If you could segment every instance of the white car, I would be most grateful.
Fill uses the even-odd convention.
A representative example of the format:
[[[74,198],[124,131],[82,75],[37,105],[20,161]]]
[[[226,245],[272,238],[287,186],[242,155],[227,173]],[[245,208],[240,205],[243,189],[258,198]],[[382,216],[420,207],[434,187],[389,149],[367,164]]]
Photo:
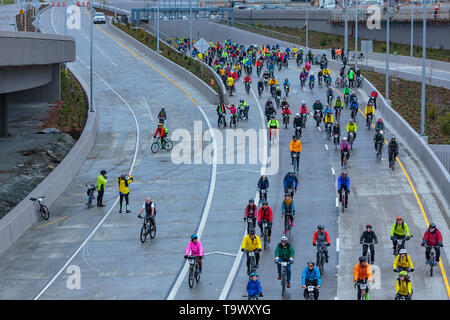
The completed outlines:
[[[96,12],[94,15],[93,20],[94,24],[99,23],[104,23],[105,25],[106,21],[105,14],[102,12]]]

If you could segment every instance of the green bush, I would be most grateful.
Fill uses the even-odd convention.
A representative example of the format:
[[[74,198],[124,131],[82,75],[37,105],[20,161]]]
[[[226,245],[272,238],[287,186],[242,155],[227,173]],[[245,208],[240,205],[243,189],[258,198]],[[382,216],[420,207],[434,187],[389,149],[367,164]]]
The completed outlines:
[[[436,104],[432,103],[427,103],[426,106],[427,114],[430,120],[436,120],[439,114],[439,108]]]
[[[321,42],[320,40],[320,45],[323,47],[327,45],[327,37],[322,37]]]
[[[257,24],[257,28],[258,27],[262,28],[263,27],[262,22],[258,22]]]
[[[448,136],[449,134],[450,136],[450,112],[447,112],[444,116],[440,118],[440,128],[442,133]]]

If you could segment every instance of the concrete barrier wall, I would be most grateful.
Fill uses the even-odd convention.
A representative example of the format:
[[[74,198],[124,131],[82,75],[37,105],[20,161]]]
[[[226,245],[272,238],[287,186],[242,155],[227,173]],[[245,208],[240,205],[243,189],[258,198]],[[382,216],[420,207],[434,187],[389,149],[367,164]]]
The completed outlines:
[[[389,61],[393,63],[406,64],[413,66],[422,66],[422,58],[418,58],[414,57],[389,54]],[[432,68],[438,70],[450,72],[450,63],[436,60],[426,59],[426,68]],[[367,55],[369,59],[369,61],[372,60],[385,61],[385,53],[371,53]]]
[[[78,172],[93,146],[95,140],[98,127],[97,120],[97,112],[89,112],[87,121],[82,134],[74,146],[59,165],[23,200],[4,217],[0,221],[0,253],[7,249],[26,231],[40,218],[37,208],[37,204],[29,200],[29,197],[46,196],[44,203],[50,208],[50,217],[52,214],[50,207],[63,192]],[[89,88],[87,84],[83,82],[74,70],[71,70],[81,84],[87,94],[89,93]]]
[[[198,90],[213,104],[219,104],[220,100],[220,95],[213,89],[203,81],[199,78],[187,70],[168,59],[154,51],[134,38],[118,28],[112,25],[110,27],[114,28],[117,33],[122,33],[126,37],[135,42],[142,50],[148,54],[148,56],[159,64],[168,69],[172,72],[180,76],[185,80],[194,86]]]

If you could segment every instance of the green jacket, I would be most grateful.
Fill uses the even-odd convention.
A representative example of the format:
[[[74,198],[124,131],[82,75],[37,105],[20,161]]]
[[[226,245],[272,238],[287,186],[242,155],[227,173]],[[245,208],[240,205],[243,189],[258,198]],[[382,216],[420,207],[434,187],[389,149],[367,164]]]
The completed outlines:
[[[107,181],[107,180],[101,173],[97,178],[97,189],[100,191],[102,188],[103,186],[103,190],[105,188]]]
[[[344,89],[344,95],[350,95],[351,93],[350,89],[347,87],[345,88]]]
[[[401,236],[405,235],[406,232],[406,236],[410,236],[409,228],[407,224],[404,221],[401,225],[397,225],[396,221],[392,226],[390,231],[390,235],[391,237],[395,234]]]
[[[292,245],[288,243],[286,247],[282,247],[281,244],[282,243],[279,243],[275,251],[275,257],[278,257],[282,259],[288,259],[292,257],[293,258],[295,253],[294,249]]]

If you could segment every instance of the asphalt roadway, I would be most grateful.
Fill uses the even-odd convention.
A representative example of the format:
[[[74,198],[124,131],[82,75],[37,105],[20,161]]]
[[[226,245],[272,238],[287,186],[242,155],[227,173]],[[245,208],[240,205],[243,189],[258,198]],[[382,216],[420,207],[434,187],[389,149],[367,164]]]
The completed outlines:
[[[99,118],[99,131],[94,148],[75,179],[50,210],[52,215],[48,222],[39,221],[8,250],[1,255],[0,299],[244,299],[247,278],[245,262],[239,251],[244,232],[243,211],[248,199],[255,197],[257,179],[264,170],[259,161],[254,164],[210,164],[173,164],[167,152],[151,154],[150,145],[160,107],[166,105],[168,130],[185,129],[192,134],[195,120],[202,122],[203,131],[216,125],[217,117],[214,106],[207,101],[188,83],[148,59],[144,48],[108,25],[94,26],[95,101]],[[424,216],[437,224],[444,236],[444,245],[448,244],[448,205],[415,157],[400,140],[400,160],[405,171],[399,165],[394,173],[388,170],[385,147],[382,161],[376,162],[372,141],[374,131],[365,129],[363,116],[357,117],[358,133],[348,168],[352,184],[348,210],[341,214],[336,204],[336,179],[340,171],[339,154],[324,135],[323,126],[318,131],[310,116],[302,138],[303,147],[299,171],[300,188],[294,199],[296,210],[295,226],[289,239],[296,251],[291,283],[286,299],[303,299],[299,285],[300,276],[307,260],[314,258],[316,253],[311,240],[317,224],[324,224],[331,236],[330,261],[326,266],[319,299],[355,299],[356,293],[352,285],[351,273],[360,253],[359,237],[367,223],[372,223],[380,241],[376,247],[377,289],[372,290],[372,299],[393,299],[395,275],[392,271],[393,258],[388,232],[396,215],[403,215],[414,237],[406,244],[417,268],[411,279],[416,299],[448,299],[448,293],[439,267],[431,279],[424,263],[424,250],[419,244],[426,227]],[[273,260],[275,247],[282,232],[281,203],[283,197],[282,178],[291,167],[288,147],[293,131],[280,128],[280,169],[270,177],[269,203],[274,211],[273,241],[267,251],[262,253],[259,272],[265,299],[281,299],[281,290]],[[199,233],[205,250],[204,270],[200,283],[192,289],[188,288],[183,257],[189,236],[193,232]],[[85,83],[89,82],[89,32],[86,13],[83,9],[82,30],[68,32],[77,39],[77,61],[70,65]],[[278,78],[288,77],[292,83],[291,94],[288,98],[293,113],[297,113],[302,100],[306,100],[309,109],[317,96],[324,102],[326,89],[316,87],[312,93],[307,90],[299,91],[298,72],[291,62],[290,70],[283,70]],[[158,210],[156,238],[141,245],[139,238],[141,222],[135,217],[147,195],[155,200]],[[250,120],[238,123],[238,129],[260,129],[266,126],[262,113],[268,92],[260,100],[252,93],[247,97],[240,82],[231,104],[245,97],[250,105]],[[99,171],[104,168],[110,172],[105,197],[106,208],[85,209],[85,182],[93,183]],[[116,177],[131,170],[136,181],[130,185],[132,214],[118,214]],[[44,12],[41,20],[45,32],[63,32],[63,12],[59,7]],[[80,289],[70,289],[72,266],[79,266],[81,273]],[[449,273],[447,245],[441,255],[445,272]],[[342,116],[341,125],[346,125],[349,115],[348,109]],[[357,90],[361,101],[368,100],[362,90]],[[387,138],[396,133],[388,124]],[[232,149],[221,152],[223,156],[237,152]],[[251,145],[245,153],[257,151]],[[221,137],[215,133],[216,142]]]

